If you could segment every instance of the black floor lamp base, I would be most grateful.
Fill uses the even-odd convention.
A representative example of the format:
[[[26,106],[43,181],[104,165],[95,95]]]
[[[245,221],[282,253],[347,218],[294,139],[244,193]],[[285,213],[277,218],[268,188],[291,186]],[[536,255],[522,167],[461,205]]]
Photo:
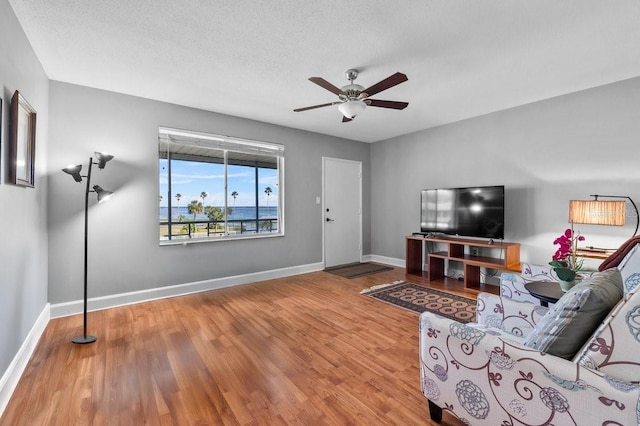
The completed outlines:
[[[95,342],[97,340],[96,336],[87,335],[84,335],[80,336],[76,336],[72,338],[72,342],[78,344],[86,344]]]

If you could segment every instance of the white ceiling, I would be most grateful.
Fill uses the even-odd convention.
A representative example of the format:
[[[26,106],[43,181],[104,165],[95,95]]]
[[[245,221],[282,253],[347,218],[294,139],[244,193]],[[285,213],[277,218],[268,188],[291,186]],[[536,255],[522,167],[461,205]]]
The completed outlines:
[[[148,98],[365,142],[372,142],[640,75],[640,0],[352,0],[192,1],[182,0],[121,0],[95,1],[9,0],[49,78],[56,80]],[[336,96],[307,80],[310,76],[322,77],[339,87],[348,83],[343,73],[351,67],[361,71],[357,83],[367,87],[398,71],[405,73],[410,80],[376,95],[376,99],[407,101],[410,105],[403,111],[369,107],[353,122],[343,123],[336,106],[295,113],[292,109],[335,101]]]

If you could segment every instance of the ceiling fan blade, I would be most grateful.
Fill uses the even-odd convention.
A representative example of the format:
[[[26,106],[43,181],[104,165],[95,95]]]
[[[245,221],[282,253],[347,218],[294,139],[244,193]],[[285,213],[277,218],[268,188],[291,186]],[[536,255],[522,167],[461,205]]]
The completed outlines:
[[[329,106],[341,103],[343,102],[335,101],[337,102],[334,102],[322,104],[311,106],[295,109],[292,111],[296,112],[300,112],[318,108]]]
[[[342,122],[344,123],[349,122],[354,120],[349,118],[348,118],[344,116],[342,118]]]
[[[401,110],[406,108],[409,104],[406,102],[390,101],[384,100],[368,99],[365,101],[369,106],[386,108],[395,109]]]
[[[371,96],[399,84],[408,80],[407,76],[402,73],[398,72],[362,91],[369,96]]]
[[[345,94],[342,90],[320,77],[313,77],[309,78],[309,80],[314,83],[331,92],[337,95],[345,95]]]

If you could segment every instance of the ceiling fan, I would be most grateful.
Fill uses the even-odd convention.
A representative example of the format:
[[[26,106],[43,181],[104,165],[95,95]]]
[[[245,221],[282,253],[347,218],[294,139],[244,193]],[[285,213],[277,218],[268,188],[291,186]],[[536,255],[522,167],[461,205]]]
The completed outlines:
[[[378,107],[402,110],[408,106],[408,102],[402,102],[372,99],[369,97],[404,82],[408,80],[405,74],[398,72],[375,84],[365,89],[362,85],[353,84],[359,73],[356,69],[348,69],[345,74],[350,83],[340,88],[333,85],[321,77],[313,77],[309,78],[310,81],[335,94],[339,97],[338,101],[306,107],[294,109],[294,112],[300,112],[323,107],[339,104],[338,110],[343,114],[342,122],[350,122],[368,106]]]

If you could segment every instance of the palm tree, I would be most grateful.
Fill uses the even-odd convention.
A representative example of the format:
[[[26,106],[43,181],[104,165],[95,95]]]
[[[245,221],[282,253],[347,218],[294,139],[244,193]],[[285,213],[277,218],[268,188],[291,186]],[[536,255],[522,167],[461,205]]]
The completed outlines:
[[[202,203],[196,200],[192,200],[188,206],[188,212],[189,214],[193,214],[193,219],[195,222],[196,216],[196,215],[202,213],[203,211],[203,207]]]
[[[266,187],[264,192],[266,193],[267,197],[267,208],[269,205],[269,198],[272,192],[273,192],[271,188],[270,187]]]
[[[200,197],[201,199],[202,197],[202,203],[204,206],[205,199],[208,195],[207,192],[203,192],[205,191],[201,192]]]
[[[219,222],[224,222],[223,208],[218,207],[208,206],[204,208],[204,212],[208,217],[209,221],[214,222],[214,230],[217,231],[220,226]]]
[[[224,219],[223,209],[219,207],[207,206],[204,210],[210,221],[223,221]]]
[[[236,197],[239,195],[237,191],[233,191],[231,194],[232,198],[233,197],[234,201],[234,205],[235,207]]]
[[[179,212],[179,204],[182,197],[182,194],[178,193],[175,196],[175,197],[177,201],[177,205],[176,203],[177,209],[178,214]]]

